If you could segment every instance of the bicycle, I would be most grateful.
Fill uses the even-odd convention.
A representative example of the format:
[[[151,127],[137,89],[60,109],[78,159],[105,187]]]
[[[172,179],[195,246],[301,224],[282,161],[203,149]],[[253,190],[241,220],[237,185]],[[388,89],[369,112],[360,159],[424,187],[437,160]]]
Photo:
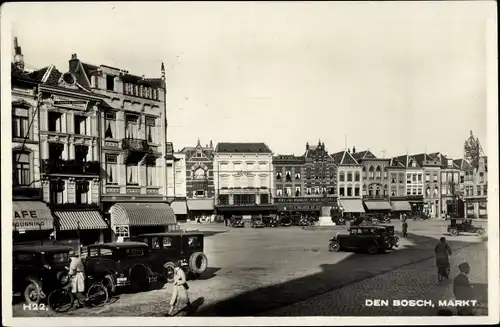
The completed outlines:
[[[62,288],[55,290],[51,292],[47,299],[48,307],[52,309],[55,313],[64,313],[68,311],[72,308],[75,301],[76,297],[71,291],[71,283],[69,283]],[[88,289],[83,305],[87,307],[98,307],[103,305],[108,302],[109,294],[106,286],[101,282],[93,282]]]

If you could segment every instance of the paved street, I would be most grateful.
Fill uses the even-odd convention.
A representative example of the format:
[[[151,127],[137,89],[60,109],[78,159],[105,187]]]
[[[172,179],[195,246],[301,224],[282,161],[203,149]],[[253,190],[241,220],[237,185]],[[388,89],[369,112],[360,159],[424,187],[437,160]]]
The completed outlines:
[[[402,239],[400,248],[396,251],[374,256],[349,252],[329,253],[327,247],[328,239],[344,228],[340,227],[330,230],[304,230],[298,227],[254,229],[232,229],[216,224],[187,224],[182,228],[206,230],[205,251],[209,259],[209,269],[200,280],[189,281],[191,300],[204,298],[197,314],[211,316],[275,314],[302,314],[306,315],[323,314],[345,315],[350,314],[371,314],[361,306],[365,297],[385,298],[390,294],[397,294],[403,297],[420,296],[416,289],[432,290],[441,296],[438,290],[448,289],[443,285],[436,286],[433,258],[433,249],[437,239],[442,235],[445,221],[418,221],[410,223],[408,239]],[[93,313],[102,316],[163,316],[168,310],[171,291],[171,284],[163,288],[137,294],[122,294],[112,303],[97,309],[81,309],[67,313],[68,316],[85,316]],[[454,238],[448,237],[450,245],[458,257],[462,256],[473,263],[473,274],[486,271],[486,259],[485,245],[473,245],[481,240],[476,236],[461,235]],[[51,316],[51,312],[24,312],[21,305],[15,305],[14,316]],[[485,276],[477,275],[478,282],[486,282]],[[334,309],[332,303],[344,303]],[[394,222],[395,228],[400,229],[399,222]],[[479,255],[469,258],[471,252]],[[347,307],[352,307],[354,311],[348,312]],[[361,293],[358,297],[350,293]]]

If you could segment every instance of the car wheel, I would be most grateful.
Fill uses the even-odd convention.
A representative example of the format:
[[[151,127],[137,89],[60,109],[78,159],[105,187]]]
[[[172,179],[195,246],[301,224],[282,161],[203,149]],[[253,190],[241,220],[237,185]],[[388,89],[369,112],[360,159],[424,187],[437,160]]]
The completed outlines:
[[[459,233],[457,229],[452,229],[449,231],[452,236],[456,236],[460,234]]]
[[[41,283],[39,280],[35,279],[28,279],[26,286],[24,290],[24,298],[26,303],[31,304],[37,304],[41,302],[42,300],[42,290]]]
[[[329,244],[329,252],[339,252],[340,250],[340,244],[336,241],[331,241]]]
[[[484,229],[480,228],[476,231],[476,232],[478,236],[480,236],[484,235],[484,231],[485,233]]]
[[[108,293],[112,294],[115,293],[116,289],[116,287],[113,276],[111,274],[107,274],[109,275],[104,276],[102,283],[107,289]]]
[[[205,254],[201,252],[194,252],[190,257],[188,262],[190,271],[197,274],[202,274],[207,269],[208,265],[208,260]]]
[[[368,254],[375,254],[379,252],[378,246],[376,244],[372,243],[367,246],[367,250]]]
[[[168,262],[164,264],[163,269],[163,275],[165,279],[168,283],[172,283],[174,279],[175,271],[175,264],[172,262]]]

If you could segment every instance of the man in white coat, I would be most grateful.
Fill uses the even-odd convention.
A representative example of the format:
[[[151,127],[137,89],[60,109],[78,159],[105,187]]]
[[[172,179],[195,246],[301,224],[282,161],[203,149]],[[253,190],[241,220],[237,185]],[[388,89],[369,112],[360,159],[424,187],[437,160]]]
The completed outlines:
[[[76,298],[76,305],[82,305],[82,303],[86,298],[84,294],[85,290],[85,277],[86,279],[84,265],[82,260],[76,252],[70,251],[69,255],[71,259],[71,262],[69,268],[69,276],[71,280],[71,284],[72,292]]]

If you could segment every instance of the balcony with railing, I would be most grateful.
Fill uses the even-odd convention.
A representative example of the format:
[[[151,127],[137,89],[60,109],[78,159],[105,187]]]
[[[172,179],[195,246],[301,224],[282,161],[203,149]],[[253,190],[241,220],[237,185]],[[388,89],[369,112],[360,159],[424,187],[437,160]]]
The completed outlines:
[[[74,160],[60,160],[43,159],[41,166],[41,172],[47,174],[63,174],[86,175],[100,175],[100,163],[97,161],[82,162]]]
[[[148,144],[147,140],[141,139],[128,138],[124,138],[122,141],[122,149],[125,150],[136,152],[143,152],[145,153],[150,151],[150,148]]]

